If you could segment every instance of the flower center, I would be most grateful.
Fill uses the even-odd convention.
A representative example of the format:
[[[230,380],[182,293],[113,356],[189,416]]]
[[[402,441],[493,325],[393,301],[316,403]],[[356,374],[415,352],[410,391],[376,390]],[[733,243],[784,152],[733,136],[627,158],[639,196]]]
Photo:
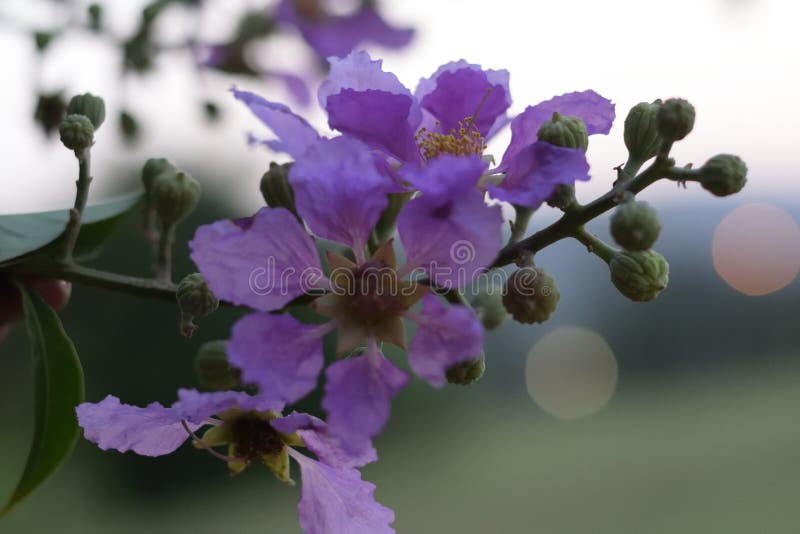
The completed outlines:
[[[347,302],[346,306],[350,316],[363,324],[377,324],[388,318],[399,315],[408,308],[401,297],[401,285],[398,281],[396,271],[384,262],[379,260],[371,260],[350,271],[346,279]]]
[[[279,434],[268,421],[253,414],[247,414],[233,421],[233,439],[235,456],[249,460],[259,458],[265,455],[280,453],[285,445]]]
[[[433,132],[424,127],[418,132],[415,138],[420,151],[425,160],[429,161],[445,154],[459,156],[482,155],[487,146],[484,138],[474,125],[474,118],[470,116],[459,122],[458,128],[452,128],[448,134]],[[440,126],[440,122],[436,121],[437,126]]]

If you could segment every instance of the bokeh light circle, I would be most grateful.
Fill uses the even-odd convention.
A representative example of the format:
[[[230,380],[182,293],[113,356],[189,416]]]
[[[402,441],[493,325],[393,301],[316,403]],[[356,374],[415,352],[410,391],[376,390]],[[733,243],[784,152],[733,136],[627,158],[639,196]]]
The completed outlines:
[[[712,247],[713,264],[720,277],[734,289],[747,295],[758,296],[775,292],[791,284],[800,271],[800,227],[791,215],[777,206],[761,203],[751,203],[736,208],[721,221],[714,232]]]
[[[526,367],[526,382],[529,395],[543,410],[558,418],[575,419],[591,415],[604,407],[613,395],[617,385],[618,367],[613,351],[601,335],[587,327],[565,326],[557,329],[540,339],[530,351]]]

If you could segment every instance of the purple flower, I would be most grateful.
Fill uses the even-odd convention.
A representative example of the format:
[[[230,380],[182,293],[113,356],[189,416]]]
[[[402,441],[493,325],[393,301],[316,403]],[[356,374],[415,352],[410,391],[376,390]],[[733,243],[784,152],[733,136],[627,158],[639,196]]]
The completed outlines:
[[[352,13],[344,15],[332,15],[325,10],[325,0],[282,0],[275,10],[275,19],[278,23],[297,29],[305,40],[320,57],[326,58],[330,56],[345,56],[362,43],[373,43],[390,48],[402,48],[410,42],[415,32],[411,29],[401,29],[393,27],[386,22],[377,11],[373,2],[363,2],[361,6]]]
[[[83,403],[75,410],[86,438],[105,450],[112,449],[122,452],[130,450],[146,456],[159,456],[171,453],[187,440],[225,461],[233,474],[239,473],[254,462],[262,462],[282,481],[291,483],[289,457],[294,458],[300,468],[302,482],[301,499],[298,506],[300,524],[306,534],[393,534],[394,513],[374,500],[375,486],[363,480],[357,468],[378,459],[375,450],[369,447],[357,455],[349,454],[323,421],[307,414],[293,413],[286,417],[280,416],[281,404],[265,398],[232,391],[209,393],[200,393],[194,390],[179,390],[179,400],[169,407],[154,403],[144,408],[123,404],[115,397],[109,396],[99,403]],[[299,452],[295,447],[305,447],[316,456],[316,460]],[[227,445],[227,454],[220,453],[214,448]],[[208,427],[201,437],[197,433],[204,427]]]
[[[423,166],[445,155],[464,157],[482,156],[487,142],[506,124],[511,123],[512,139],[504,154],[500,166],[489,173],[503,180],[487,187],[493,198],[534,209],[550,196],[558,185],[589,179],[589,166],[583,150],[563,148],[537,141],[538,128],[556,112],[580,117],[585,123],[589,134],[609,132],[615,116],[614,104],[591,90],[565,94],[528,108],[512,120],[506,115],[511,103],[508,72],[504,70],[486,70],[462,60],[443,65],[429,78],[420,81],[414,94],[393,74],[383,71],[381,60],[372,60],[366,52],[353,52],[342,59],[330,57],[331,71],[317,93],[320,105],[326,110],[330,127],[363,142],[391,162],[413,166]],[[296,144],[276,121],[258,114],[248,99],[238,96],[278,135],[279,141],[270,141],[271,147]]]
[[[383,356],[379,344],[385,341],[405,349],[404,319],[418,323],[417,332],[409,353],[410,366],[434,387],[443,385],[448,367],[475,358],[482,348],[482,330],[477,317],[468,309],[444,305],[426,286],[415,281],[418,274],[426,274],[438,286],[455,289],[471,281],[493,259],[500,247],[502,219],[499,206],[487,206],[476,184],[488,166],[478,157],[443,156],[423,167],[407,167],[402,177],[419,188],[422,194],[408,202],[400,216],[397,230],[409,261],[398,268],[391,239],[368,258],[365,253],[366,241],[388,202],[387,195],[397,184],[381,172],[368,146],[347,136],[310,142],[302,151],[292,144],[296,153],[302,152],[291,169],[288,180],[294,189],[297,211],[313,233],[351,248],[356,261],[328,252],[329,276],[321,276],[318,258],[312,254],[313,240],[284,208],[264,208],[245,226],[223,220],[199,229],[190,244],[193,259],[216,296],[262,311],[242,318],[234,327],[228,349],[231,363],[241,369],[243,381],[258,385],[263,395],[278,402],[293,403],[314,389],[324,364],[322,339],[328,332],[337,331],[337,353],[345,357],[328,366],[323,404],[331,430],[353,454],[370,448],[370,440],[381,431],[389,416],[391,399],[408,383],[408,375]],[[323,289],[325,293],[312,302],[313,309],[329,321],[321,325],[302,324],[291,316],[271,313],[298,296]],[[422,312],[411,309],[422,300]],[[295,121],[292,126],[301,130],[306,127]]]

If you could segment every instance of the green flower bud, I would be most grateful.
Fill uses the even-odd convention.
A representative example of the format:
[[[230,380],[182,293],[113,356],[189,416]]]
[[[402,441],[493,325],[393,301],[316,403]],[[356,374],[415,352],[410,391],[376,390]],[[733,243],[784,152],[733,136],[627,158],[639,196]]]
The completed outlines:
[[[557,185],[552,194],[546,201],[549,206],[566,211],[577,203],[574,186],[563,184]]]
[[[174,175],[178,172],[176,167],[164,158],[149,158],[146,162],[142,169],[142,181],[146,194],[149,195],[152,191],[156,180],[163,175]]]
[[[273,207],[283,207],[287,209],[297,216],[293,190],[288,180],[288,174],[292,164],[279,164],[272,162],[269,169],[263,176],[260,183],[260,189],[263,197],[268,206]]]
[[[77,152],[84,150],[92,146],[94,139],[94,127],[90,119],[82,115],[67,115],[61,122],[59,128],[60,138],[63,144],[68,148]]]
[[[139,135],[139,126],[137,121],[131,113],[123,110],[119,115],[119,124],[120,132],[125,140],[132,141]]]
[[[624,124],[624,141],[631,157],[636,160],[645,161],[657,155],[662,142],[657,125],[657,117],[662,101],[657,99],[654,103],[640,102],[629,111]]]
[[[661,291],[667,287],[669,279],[669,264],[663,256],[654,251],[646,251],[642,252],[620,252],[613,256],[609,263],[611,279],[616,288],[626,297],[637,302],[649,301],[655,299]]]
[[[246,42],[255,39],[267,36],[274,30],[275,24],[272,19],[259,10],[257,11],[245,13],[240,20],[236,36],[239,41]]]
[[[67,105],[61,92],[56,93],[42,94],[38,95],[37,104],[34,113],[34,120],[41,125],[45,132],[48,136],[59,127],[66,114],[66,109]]]
[[[650,249],[659,237],[661,227],[657,212],[645,201],[629,201],[618,206],[610,219],[610,225],[611,233],[616,243],[629,251],[642,251]]]
[[[665,139],[673,141],[685,138],[691,131],[693,127],[695,119],[695,110],[693,105],[686,100],[676,98],[666,100],[658,109],[656,122],[660,135]]]
[[[94,31],[101,31],[103,24],[103,10],[102,6],[96,3],[93,3],[88,6],[87,10],[87,14],[89,18],[89,28]]]
[[[55,36],[52,32],[38,31],[34,33],[34,39],[37,51],[41,53],[45,51],[49,46]]]
[[[556,309],[560,298],[560,293],[553,278],[540,268],[532,267],[523,267],[514,272],[506,283],[505,293],[503,297],[503,303],[506,309],[516,321],[527,324],[536,323],[541,323],[547,320]]]
[[[450,367],[446,373],[447,381],[452,384],[463,385],[469,385],[475,382],[481,378],[485,371],[485,357],[482,353],[478,358],[460,363]]]
[[[240,380],[241,372],[229,364],[227,353],[227,341],[219,340],[205,343],[200,348],[195,359],[195,369],[199,382],[205,389],[219,391],[233,389],[240,386]]]
[[[719,154],[708,160],[698,171],[702,187],[717,196],[725,196],[737,193],[742,190],[746,182],[747,167],[743,160],[737,156],[728,154]]]
[[[151,198],[157,215],[163,226],[168,227],[173,226],[188,216],[196,207],[199,201],[201,190],[200,185],[194,178],[183,172],[172,173],[168,172],[159,175],[152,185]]]
[[[86,92],[85,94],[74,96],[70,101],[67,108],[67,113],[71,115],[73,114],[82,115],[88,118],[94,126],[95,131],[99,128],[104,121],[105,117],[105,105],[103,99]]]
[[[219,120],[220,116],[220,111],[218,106],[215,102],[208,100],[203,105],[203,109],[206,119],[210,122],[215,122]]]
[[[186,276],[178,285],[176,293],[176,297],[181,313],[181,320],[180,329],[182,334],[187,337],[190,337],[198,327],[192,321],[196,318],[202,318],[211,314],[219,307],[219,299],[213,294],[200,273],[197,273]]]
[[[503,324],[508,319],[508,313],[503,304],[503,288],[499,286],[486,284],[481,286],[472,301],[471,304],[486,330],[492,330]]]
[[[588,134],[584,123],[580,118],[573,116],[563,116],[556,112],[554,112],[551,120],[542,123],[537,133],[538,140],[547,142],[560,147],[571,148],[580,148],[585,151],[588,147]]]

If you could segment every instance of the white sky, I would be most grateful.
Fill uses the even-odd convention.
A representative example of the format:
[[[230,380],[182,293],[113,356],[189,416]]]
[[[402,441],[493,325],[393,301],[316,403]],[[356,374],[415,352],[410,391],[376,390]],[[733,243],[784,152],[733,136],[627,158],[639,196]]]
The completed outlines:
[[[394,21],[414,25],[420,31],[412,47],[400,52],[372,53],[385,58],[385,66],[413,88],[419,78],[433,72],[439,64],[462,57],[488,67],[510,69],[514,112],[563,92],[592,88],[617,102],[618,122],[609,137],[593,137],[589,148],[594,180],[578,189],[583,198],[603,192],[613,177],[612,167],[625,161],[621,122],[628,108],[640,101],[677,95],[690,99],[699,111],[694,132],[673,151],[679,161],[699,164],[718,151],[741,154],[750,167],[750,182],[736,203],[772,197],[797,198],[800,171],[795,161],[800,89],[800,39],[797,28],[800,3],[789,0],[671,0],[667,2],[628,0],[544,2],[512,0],[407,0],[383,3]],[[225,106],[225,120],[215,128],[206,127],[196,104],[202,93],[185,60],[168,57],[157,75],[126,85],[132,108],[141,115],[147,136],[133,151],[123,146],[109,125],[100,130],[94,152],[95,199],[120,189],[110,172],[123,160],[139,166],[147,157],[165,155],[181,166],[197,160],[197,154],[212,155],[206,168],[219,177],[204,186],[213,194],[227,194],[246,211],[259,205],[257,182],[271,155],[244,146],[244,131],[263,132],[258,123],[224,93],[231,80],[213,77],[206,86]],[[66,206],[71,202],[75,161],[56,141],[45,141],[32,123],[34,66],[31,39],[0,26],[0,68],[5,80],[0,86],[0,101],[5,103],[0,131],[0,213]],[[78,36],[60,45],[45,71],[46,87],[61,82],[71,92],[90,91],[104,96],[112,113],[119,108],[122,93],[117,83],[117,58],[115,53]],[[303,64],[309,53],[287,39],[260,52],[270,65],[289,67]],[[204,24],[212,34],[222,34],[233,22],[226,16],[240,2],[220,0]],[[658,184],[650,194],[665,202],[705,197],[702,191],[677,192],[672,184]],[[127,11],[117,19],[121,27],[131,27],[137,2],[110,2]],[[508,137],[502,137],[489,147],[498,157]],[[287,95],[275,88],[263,92],[270,98],[283,99]],[[257,82],[239,81],[241,87],[263,90]],[[28,5],[29,0],[4,0],[6,6]],[[323,116],[315,110],[308,112],[318,125]],[[41,10],[32,19],[41,20]]]

